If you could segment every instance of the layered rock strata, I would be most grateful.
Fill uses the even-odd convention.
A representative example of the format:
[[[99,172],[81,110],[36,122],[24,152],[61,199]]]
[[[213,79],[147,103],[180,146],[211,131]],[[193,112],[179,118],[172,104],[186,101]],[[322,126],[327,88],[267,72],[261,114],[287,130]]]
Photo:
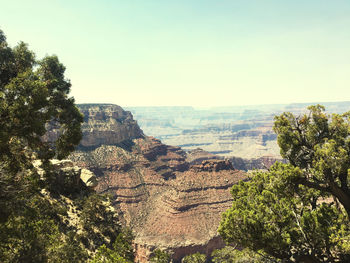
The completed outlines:
[[[120,106],[109,104],[84,104],[78,106],[84,117],[84,123],[82,126],[83,137],[80,143],[80,146],[87,147],[94,147],[97,145],[110,145],[117,144],[129,139],[142,137],[143,133],[137,124],[130,112],[123,110]]]
[[[239,170],[246,171],[250,171],[258,169],[261,170],[266,170],[270,168],[276,161],[286,163],[286,160],[272,156],[263,156],[259,158],[248,159],[237,157],[231,157],[227,159],[232,163],[234,168]],[[203,150],[203,149],[198,148],[187,152],[186,160],[191,164],[199,164],[206,160],[212,159],[223,160],[225,157],[218,156]]]
[[[261,170],[267,170],[276,162],[281,162],[286,163],[287,161],[286,160],[281,158],[277,158],[273,156],[263,156],[259,158],[247,159],[237,157],[233,157],[229,158],[235,168],[241,170],[246,171],[250,171],[258,169]]]
[[[131,227],[135,234],[136,262],[147,262],[152,250],[156,248],[166,249],[173,254],[174,262],[179,262],[183,256],[197,251],[210,255],[213,249],[224,246],[218,235],[217,228],[221,217],[221,213],[231,206],[232,199],[230,193],[230,188],[240,180],[246,179],[246,175],[238,170],[234,170],[230,162],[223,160],[207,160],[191,164],[188,160],[187,155],[181,148],[165,145],[155,138],[143,136],[141,131],[135,134],[131,133],[124,140],[117,143],[108,143],[112,141],[105,137],[102,146],[99,138],[93,141],[94,136],[88,134],[87,128],[84,135],[89,137],[89,148],[79,147],[81,148],[69,157],[78,165],[93,171],[98,177],[98,183],[96,190],[101,193],[108,193],[113,195],[113,204],[119,213],[123,223]],[[98,134],[99,126],[90,125],[91,134]],[[89,119],[96,115],[90,114],[86,121],[91,124],[95,121]],[[85,112],[92,112],[86,105]],[[97,106],[103,111],[105,106]],[[104,116],[102,112],[97,116]],[[124,125],[128,126],[127,120]]]

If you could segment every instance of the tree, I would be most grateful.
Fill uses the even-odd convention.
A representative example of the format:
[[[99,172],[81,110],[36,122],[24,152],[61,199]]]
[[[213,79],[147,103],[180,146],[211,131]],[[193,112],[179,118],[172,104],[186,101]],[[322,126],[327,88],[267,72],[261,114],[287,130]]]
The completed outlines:
[[[134,262],[134,251],[132,245],[133,236],[130,229],[123,229],[118,235],[116,239],[113,244],[113,249],[108,248],[105,244],[100,247],[99,248],[91,263],[107,263],[109,262],[114,263],[118,262],[123,263],[129,263]]]
[[[49,178],[41,178],[32,164],[34,158],[41,159],[46,172],[45,176],[54,175],[50,170],[49,160],[54,157],[61,159],[67,156],[80,141],[82,116],[74,103],[74,99],[69,97],[70,83],[64,76],[65,69],[56,56],[48,56],[41,60],[36,60],[34,53],[30,51],[25,43],[21,42],[13,48],[8,46],[4,33],[0,29],[0,262],[58,262],[56,257],[60,257],[62,262],[67,262],[67,258],[78,258],[77,262],[81,262],[88,257],[79,244],[70,242],[59,230],[58,218],[60,214],[52,204],[39,193],[43,186],[50,182]],[[47,131],[50,126],[57,131],[50,137]]]
[[[88,255],[77,240],[77,236],[75,232],[65,233],[62,230],[62,224],[58,224],[57,218],[67,211],[61,207],[53,206],[50,201],[35,193],[30,199],[20,202],[24,205],[19,209],[12,209],[11,213],[6,221],[0,224],[0,262],[6,263],[37,262],[86,262]]]
[[[291,262],[306,258],[312,262],[334,262],[330,260],[340,259],[350,252],[343,244],[350,241],[349,225],[345,224],[347,218],[331,203],[319,202],[322,197],[319,192],[303,187],[296,189],[289,186],[289,178],[301,173],[300,169],[289,164],[282,164],[278,163],[271,167],[269,172],[259,172],[248,182],[241,182],[233,187],[231,191],[234,200],[231,208],[224,213],[219,229],[221,235],[227,243],[235,243],[259,253],[267,258],[271,257],[277,259]]]
[[[150,259],[150,262],[155,263],[167,263],[171,262],[171,255],[165,251],[159,250],[161,249],[157,249],[153,251],[153,254]]]
[[[134,249],[132,245],[132,242],[134,238],[134,236],[132,232],[129,228],[124,228],[118,235],[113,245],[113,249],[120,255],[127,260],[131,262],[134,262],[135,255],[134,254]]]
[[[29,50],[26,44],[21,41],[14,49],[8,46],[5,35],[0,29],[0,209],[1,219],[6,219],[8,215],[8,208],[14,205],[13,201],[25,191],[33,190],[39,179],[32,164],[33,158],[42,159],[44,167],[48,168],[49,164],[48,160],[54,157],[61,159],[67,156],[81,140],[81,124],[84,119],[74,103],[74,99],[68,96],[70,91],[71,84],[64,76],[65,67],[61,64],[56,56],[48,56],[40,60],[35,60],[35,54]],[[47,131],[48,126],[55,128],[57,132],[50,136]]]
[[[320,105],[308,107],[309,112],[300,116],[295,116],[291,113],[285,113],[275,118],[274,130],[277,134],[282,157],[287,159],[293,167],[299,167],[301,172],[297,176],[293,176],[293,183],[296,185],[301,185],[333,195],[344,207],[349,217],[350,215],[350,149],[350,112],[329,115],[325,114],[325,108]]]
[[[74,150],[74,146],[78,144],[81,138],[81,131],[80,127],[83,117],[74,103],[74,99],[68,96],[71,84],[64,76],[65,67],[61,64],[56,56],[48,56],[40,60],[35,60],[35,54],[29,50],[26,44],[21,41],[15,48],[10,48],[2,31],[0,30],[0,147],[0,160],[3,164],[1,168],[9,172],[15,173],[30,166],[28,159],[32,158],[31,153],[35,153],[39,159],[47,160],[53,157],[61,159],[67,156]],[[53,137],[43,141],[43,136],[47,133],[48,124],[55,127],[59,130]]]
[[[130,231],[121,231],[121,227],[107,197],[98,195],[84,187],[76,186],[76,171],[69,171],[65,169],[55,170],[49,160],[54,157],[60,159],[67,157],[74,149],[81,139],[81,123],[84,119],[74,103],[74,99],[69,97],[70,83],[64,76],[65,67],[61,64],[56,56],[48,56],[41,60],[36,60],[34,55],[22,41],[16,47],[10,48],[2,31],[0,29],[0,262],[86,262],[93,256],[92,262],[132,262],[134,258],[131,242],[133,237]],[[33,165],[34,158],[41,160],[42,166],[39,173]],[[68,207],[75,213],[74,223],[70,222]],[[61,180],[63,181],[58,187],[57,182]],[[76,187],[72,192],[72,184]],[[79,214],[75,209],[81,210]]]
[[[349,211],[346,206],[347,202],[349,161],[350,154],[349,143],[349,113],[338,115],[327,116],[322,105],[308,107],[310,113],[297,117],[290,113],[285,113],[275,118],[274,129],[277,133],[282,156],[288,159],[289,164],[276,164],[267,172],[257,172],[249,182],[241,182],[232,188],[233,204],[231,208],[224,213],[219,229],[220,233],[226,242],[239,244],[265,257],[267,256],[285,262],[348,262],[350,254],[350,236]],[[330,197],[335,197],[333,203]],[[344,206],[339,206],[337,200]]]
[[[129,261],[121,256],[118,252],[112,249],[107,248],[106,245],[102,245],[97,251],[96,255],[94,257],[91,261],[91,263],[130,263],[133,261]]]
[[[267,259],[260,255],[248,249],[239,250],[234,247],[228,246],[225,247],[221,249],[214,250],[211,256],[212,256],[212,262],[215,263],[252,263],[250,262],[259,263],[267,263],[274,262],[269,259]]]
[[[198,252],[190,255],[185,256],[182,260],[182,263],[205,263],[206,261],[206,257],[205,255]]]

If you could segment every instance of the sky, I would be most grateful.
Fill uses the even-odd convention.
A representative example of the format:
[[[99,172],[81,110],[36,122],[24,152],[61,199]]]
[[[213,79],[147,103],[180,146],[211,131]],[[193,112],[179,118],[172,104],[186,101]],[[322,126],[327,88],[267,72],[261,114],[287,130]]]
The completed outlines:
[[[78,103],[112,103],[124,106],[185,106],[206,107],[307,102],[350,101],[350,0],[344,0],[163,0],[12,0],[0,0],[0,27],[4,32],[10,45],[14,46],[20,41],[27,42],[38,58],[55,54],[66,67],[66,77],[71,80],[72,86],[71,94]]]

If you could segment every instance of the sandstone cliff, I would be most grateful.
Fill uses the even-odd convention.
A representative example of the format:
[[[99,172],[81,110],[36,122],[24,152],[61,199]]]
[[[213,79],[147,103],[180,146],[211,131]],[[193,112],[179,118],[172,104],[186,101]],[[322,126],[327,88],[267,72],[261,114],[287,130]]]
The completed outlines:
[[[89,169],[98,175],[98,182],[97,191],[101,193],[109,193],[113,195],[113,204],[119,213],[123,223],[131,227],[135,234],[136,259],[140,262],[146,262],[152,250],[157,247],[167,250],[173,254],[173,259],[177,262],[185,255],[199,251],[208,255],[215,249],[223,246],[222,240],[218,236],[217,229],[220,219],[220,214],[231,206],[230,188],[240,180],[246,179],[246,175],[238,170],[234,170],[230,162],[222,160],[205,160],[201,162],[192,163],[188,161],[188,156],[181,148],[165,145],[155,138],[143,136],[142,132],[130,116],[119,123],[115,121],[110,113],[111,105],[84,105],[82,109],[85,114],[86,124],[84,124],[84,136],[90,139],[83,139],[82,145],[90,148],[82,147],[69,157],[78,165]],[[109,122],[113,123],[114,130],[109,133],[103,120],[107,114]],[[122,130],[117,126],[132,127],[133,131],[118,135],[113,134]],[[95,141],[95,134],[100,135],[100,129],[104,131],[105,136],[110,135],[111,139],[97,136]],[[118,116],[125,116],[129,114],[120,112]],[[123,140],[117,140],[111,138],[125,138]],[[120,108],[114,105],[114,109]]]
[[[120,106],[109,104],[83,104],[78,106],[84,117],[84,123],[82,126],[83,137],[80,143],[80,146],[87,147],[93,147],[101,145],[114,145],[122,142],[126,140],[142,137],[143,133],[137,124],[130,112],[123,110]]]

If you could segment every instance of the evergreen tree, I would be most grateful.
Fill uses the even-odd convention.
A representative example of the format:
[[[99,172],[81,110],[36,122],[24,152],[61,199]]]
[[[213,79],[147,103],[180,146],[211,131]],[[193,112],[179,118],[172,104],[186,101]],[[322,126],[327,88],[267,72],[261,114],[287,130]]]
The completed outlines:
[[[0,202],[1,218],[6,219],[8,213],[6,207],[12,207],[7,203],[27,188],[33,188],[33,183],[39,179],[33,168],[32,161],[34,157],[42,160],[45,168],[49,164],[48,160],[54,157],[61,159],[67,156],[74,150],[74,146],[78,144],[81,138],[81,124],[84,119],[74,103],[74,99],[69,96],[71,84],[64,76],[65,67],[61,64],[56,56],[48,56],[41,60],[36,60],[33,52],[29,50],[26,44],[21,41],[14,49],[8,46],[5,35],[0,29]],[[47,129],[50,126],[58,131],[51,138],[47,133]],[[32,169],[32,173],[27,172]]]
[[[55,158],[61,159],[68,156],[81,139],[81,125],[83,117],[69,95],[71,84],[64,76],[65,69],[56,56],[48,56],[39,61],[23,41],[13,48],[8,46],[5,35],[0,29],[0,262],[9,263],[40,262],[87,262],[89,258],[87,250],[94,251],[96,244],[106,243],[97,250],[97,257],[106,252],[110,257],[103,256],[102,259],[114,259],[106,262],[133,262],[133,251],[131,245],[132,235],[128,232],[122,232],[114,211],[107,206],[105,197],[99,196],[84,188],[80,189],[74,198],[69,188],[75,181],[67,171],[64,181],[59,188],[56,183],[57,172],[51,167],[50,159]],[[64,223],[64,218],[67,218],[67,205],[53,204],[53,197],[68,196],[73,206],[82,208],[81,215],[77,214],[77,220],[83,227],[82,234],[77,234],[75,228]],[[33,164],[33,160],[41,159],[41,174]]]
[[[43,166],[49,175],[49,161],[52,157],[63,158],[69,154],[79,142],[81,137],[80,125],[83,120],[82,116],[74,104],[74,99],[69,97],[70,85],[69,81],[64,78],[65,69],[56,56],[48,56],[41,60],[36,60],[34,52],[30,51],[25,43],[21,42],[13,48],[8,46],[4,33],[0,29],[0,262],[50,262],[61,253],[61,262],[65,262],[64,256],[74,245],[74,254],[79,255],[79,262],[83,261],[86,255],[79,246],[75,246],[74,243],[66,243],[65,238],[60,231],[56,218],[61,212],[51,205],[40,193],[44,182],[37,172],[32,163],[34,158],[42,160]],[[44,139],[49,125],[57,127],[57,133],[51,141]],[[60,247],[64,247],[66,251],[59,252]]]
[[[170,263],[171,261],[171,255],[165,251],[162,251],[161,249],[157,249],[153,251],[153,254],[150,259],[150,262],[155,263]]]
[[[277,134],[282,157],[287,159],[292,166],[299,167],[301,172],[291,178],[294,185],[303,185],[312,189],[318,190],[324,193],[328,193],[335,197],[343,206],[350,217],[350,178],[349,174],[350,164],[350,112],[329,115],[325,113],[325,108],[320,105],[308,107],[309,112],[300,116],[295,116],[291,113],[285,113],[275,118],[274,130]]]
[[[190,255],[185,256],[182,260],[182,263],[205,263],[206,261],[206,257],[205,255],[198,252]]]
[[[232,188],[233,203],[232,207],[224,213],[219,229],[220,234],[229,243],[237,243],[262,255],[269,256],[284,262],[337,262],[350,260],[350,227],[348,215],[347,200],[350,160],[349,113],[338,115],[327,116],[322,106],[318,105],[309,107],[309,113],[296,117],[290,113],[285,113],[276,118],[274,128],[277,133],[282,156],[289,160],[289,164],[276,164],[267,172],[257,172],[250,182],[241,182]],[[343,206],[337,205],[339,201]]]

